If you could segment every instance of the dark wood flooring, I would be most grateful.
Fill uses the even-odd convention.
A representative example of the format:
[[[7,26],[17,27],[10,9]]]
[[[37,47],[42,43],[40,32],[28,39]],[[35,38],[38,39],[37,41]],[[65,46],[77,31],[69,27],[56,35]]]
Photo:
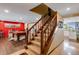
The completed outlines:
[[[18,41],[20,42],[12,41],[8,40],[8,38],[0,38],[0,55],[8,55],[19,50],[23,49],[25,45],[25,41],[24,40]]]

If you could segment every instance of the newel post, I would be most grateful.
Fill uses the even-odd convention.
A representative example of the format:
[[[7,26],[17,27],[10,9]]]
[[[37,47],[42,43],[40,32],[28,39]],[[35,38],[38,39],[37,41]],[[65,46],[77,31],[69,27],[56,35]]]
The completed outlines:
[[[43,54],[43,35],[44,33],[42,28],[41,33],[41,51],[40,49],[41,53],[39,54]]]
[[[26,32],[27,30],[26,35],[26,44],[28,44],[28,33],[29,35],[28,30],[28,26],[27,28]]]
[[[26,32],[26,36],[25,41],[26,45],[25,47],[27,50],[28,40],[28,33],[29,35],[28,28],[28,23],[27,25]]]

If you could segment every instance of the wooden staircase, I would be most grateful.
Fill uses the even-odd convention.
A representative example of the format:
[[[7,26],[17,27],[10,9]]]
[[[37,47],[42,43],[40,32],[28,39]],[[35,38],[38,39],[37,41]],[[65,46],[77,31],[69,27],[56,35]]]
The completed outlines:
[[[25,49],[22,49],[22,50],[12,54],[19,55],[46,55],[50,47],[53,40],[53,36],[55,29],[57,25],[57,13],[56,11],[53,15],[48,12],[48,13],[42,16],[40,20],[38,20],[29,30],[27,27],[26,37],[26,41],[25,39],[26,44]]]

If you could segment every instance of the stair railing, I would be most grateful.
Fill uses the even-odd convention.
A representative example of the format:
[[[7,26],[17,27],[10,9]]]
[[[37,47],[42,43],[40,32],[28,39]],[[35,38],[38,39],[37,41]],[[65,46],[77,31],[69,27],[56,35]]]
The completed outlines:
[[[49,43],[52,41],[52,37],[57,24],[57,20],[56,17],[57,19],[56,15],[57,16],[56,14],[53,18],[53,20],[51,16],[50,19],[51,19],[49,23],[48,21],[48,25],[44,28],[42,28],[41,33],[41,53],[39,54],[47,54],[49,48],[51,44]]]
[[[46,21],[49,17],[47,13],[46,15],[42,16],[40,20],[38,20],[29,30],[27,26],[26,38],[26,45],[30,43],[31,41],[32,40],[33,40],[35,35],[37,32],[44,24],[42,24],[42,20],[45,19]]]

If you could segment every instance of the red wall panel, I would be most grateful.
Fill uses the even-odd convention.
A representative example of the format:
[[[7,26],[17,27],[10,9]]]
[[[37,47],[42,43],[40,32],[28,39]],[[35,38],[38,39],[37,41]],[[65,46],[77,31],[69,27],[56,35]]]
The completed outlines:
[[[23,31],[24,29],[24,23],[18,22],[5,21],[0,21],[0,30],[4,32],[4,36],[7,37],[8,37],[8,32],[11,30],[19,31]],[[12,24],[17,24],[15,25],[20,24],[20,27],[18,28],[9,28],[5,27],[5,23]]]

